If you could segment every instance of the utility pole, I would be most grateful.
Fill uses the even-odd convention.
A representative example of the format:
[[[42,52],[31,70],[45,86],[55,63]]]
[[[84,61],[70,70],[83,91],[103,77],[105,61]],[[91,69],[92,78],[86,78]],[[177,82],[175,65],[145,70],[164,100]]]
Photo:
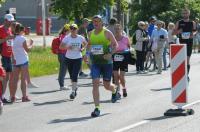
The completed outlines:
[[[46,48],[46,37],[45,39],[46,35],[46,31],[45,33],[46,29],[46,25],[45,21],[46,19],[45,8],[46,4],[45,6],[45,0],[42,0],[42,26],[43,40],[43,48]]]

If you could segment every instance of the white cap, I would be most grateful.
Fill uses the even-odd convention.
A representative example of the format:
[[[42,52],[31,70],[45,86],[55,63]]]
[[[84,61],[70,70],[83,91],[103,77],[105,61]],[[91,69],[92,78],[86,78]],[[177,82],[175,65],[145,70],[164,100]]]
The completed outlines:
[[[6,14],[4,17],[5,20],[10,21],[15,21],[14,16],[11,14]]]

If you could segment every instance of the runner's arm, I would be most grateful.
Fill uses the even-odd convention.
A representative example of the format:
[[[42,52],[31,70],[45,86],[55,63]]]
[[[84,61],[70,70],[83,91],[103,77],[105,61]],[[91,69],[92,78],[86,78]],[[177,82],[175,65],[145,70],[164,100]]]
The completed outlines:
[[[114,36],[110,31],[107,30],[105,31],[107,39],[111,41],[111,45],[110,43],[112,50],[111,54],[115,53],[118,46],[118,44]]]
[[[33,41],[34,40],[30,39],[30,42],[28,46],[26,39],[23,43],[23,47],[26,52],[29,52],[33,46]]]
[[[131,42],[128,36],[127,35],[128,42],[128,46],[130,50],[131,47]]]
[[[85,39],[84,37],[84,42],[83,40],[81,51],[86,50],[84,49],[88,49],[87,48],[88,43]]]

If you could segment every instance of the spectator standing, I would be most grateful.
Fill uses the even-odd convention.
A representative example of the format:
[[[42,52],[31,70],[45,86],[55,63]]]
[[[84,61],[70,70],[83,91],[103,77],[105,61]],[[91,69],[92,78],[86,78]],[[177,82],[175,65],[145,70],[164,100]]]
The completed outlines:
[[[136,59],[137,57],[136,64],[136,70],[137,74],[142,73],[146,73],[145,69],[144,68],[144,60],[145,62],[147,48],[149,41],[150,38],[148,34],[145,30],[145,22],[141,21],[139,21],[138,24],[138,30],[136,30],[136,47],[135,45],[136,53]]]
[[[153,41],[153,45],[155,46],[152,46],[156,48],[154,49],[153,50],[155,55],[156,63],[158,67],[158,69],[157,74],[161,74],[162,73],[162,69],[163,51],[165,45],[168,40],[168,34],[166,30],[162,28],[163,22],[159,20],[157,20],[156,25],[157,25],[157,29],[154,30],[152,34],[151,39]]]
[[[3,84],[2,99],[3,103],[11,103],[10,101],[5,98],[5,94],[7,86],[7,84],[10,79],[10,78],[12,71],[12,48],[14,36],[12,33],[11,25],[15,20],[13,15],[11,14],[6,14],[4,17],[4,24],[0,26],[0,37],[1,49],[2,47],[1,52],[2,57],[1,59],[2,65],[6,72],[6,76],[7,77],[3,78]]]
[[[67,65],[65,59],[65,55],[67,51],[66,49],[62,50],[63,49],[58,49],[58,53],[57,56],[58,54],[59,67],[58,82],[59,82],[60,90],[66,90],[67,88],[64,84],[64,80],[66,75],[67,69]],[[65,36],[69,35],[70,31],[70,24],[65,24],[62,29],[60,33],[59,34],[59,38],[61,44],[62,41],[64,37],[65,39]]]
[[[197,32],[194,36],[194,39],[193,44],[194,42],[194,46],[193,49],[195,53],[197,48],[198,51],[196,52],[200,53],[200,29],[199,18],[195,18],[195,20]]]
[[[15,96],[19,79],[19,75],[21,78],[21,85],[20,85],[22,93],[22,102],[26,102],[30,101],[29,97],[27,95],[27,84],[28,68],[29,60],[27,51],[28,52],[32,48],[33,44],[33,40],[30,40],[30,42],[28,46],[25,36],[24,38],[24,26],[21,25],[23,24],[17,23],[15,29],[15,33],[16,37],[14,38],[13,45],[13,50],[14,62],[13,79],[13,92],[11,96],[11,101],[14,102],[16,101]]]

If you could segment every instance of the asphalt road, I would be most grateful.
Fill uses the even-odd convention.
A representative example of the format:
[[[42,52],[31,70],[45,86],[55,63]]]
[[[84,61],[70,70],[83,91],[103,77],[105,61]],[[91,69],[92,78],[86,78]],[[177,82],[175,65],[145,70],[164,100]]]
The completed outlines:
[[[100,87],[101,95],[101,116],[97,118],[91,118],[90,115],[94,108],[92,96],[92,90],[91,79],[79,79],[79,88],[77,97],[73,102],[69,98],[70,90],[63,91],[59,91],[57,79],[57,75],[47,76],[31,79],[41,87],[39,88],[28,88],[29,95],[32,101],[27,103],[23,103],[19,100],[18,102],[11,105],[5,105],[3,115],[0,116],[0,132],[200,132],[200,95],[199,97],[200,89],[199,85],[200,73],[200,54],[193,54],[191,64],[190,80],[188,91],[188,105],[184,108],[191,108],[195,111],[194,115],[182,117],[171,117],[171,118],[163,116],[165,111],[172,108],[176,108],[171,102],[171,97],[170,70],[164,71],[161,75],[157,75],[154,71],[147,74],[140,75],[136,75],[134,66],[130,66],[130,71],[126,74],[128,93],[128,97],[120,100],[113,104],[110,100],[111,98],[111,93]],[[69,85],[69,79],[67,74],[66,85]],[[18,90],[18,96],[21,96],[19,88]]]

